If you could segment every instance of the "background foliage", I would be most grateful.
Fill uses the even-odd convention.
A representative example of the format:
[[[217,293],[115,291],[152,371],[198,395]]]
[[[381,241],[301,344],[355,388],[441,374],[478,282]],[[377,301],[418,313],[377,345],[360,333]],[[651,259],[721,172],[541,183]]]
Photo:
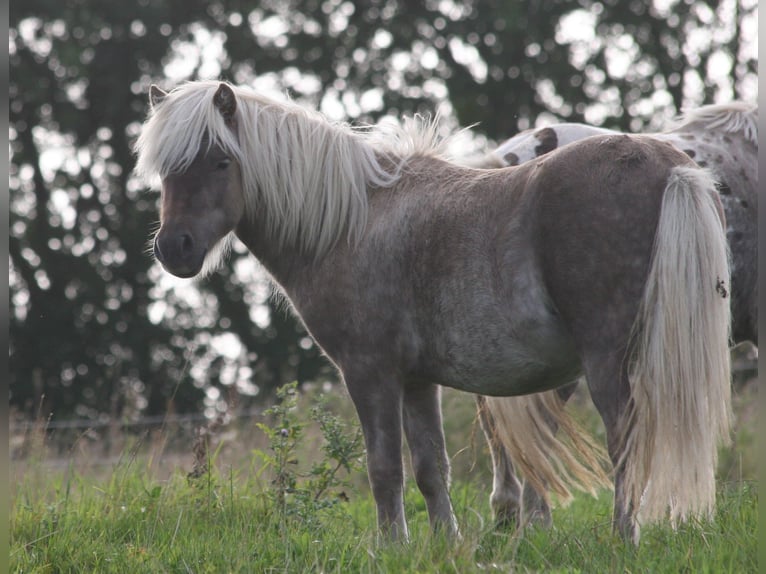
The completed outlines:
[[[475,124],[476,146],[492,145],[526,128],[558,118],[634,130],[657,128],[683,107],[734,99],[756,99],[757,4],[755,0],[688,1],[432,0],[414,3],[397,0],[281,0],[213,2],[194,0],[140,0],[136,2],[13,0],[10,5],[9,57],[10,65],[10,322],[11,406],[22,416],[109,418],[204,410],[208,416],[257,401],[288,380],[332,380],[335,375],[292,316],[268,302],[269,287],[251,259],[239,248],[228,267],[196,286],[171,280],[154,263],[146,244],[157,222],[156,196],[145,193],[131,176],[134,159],[130,149],[145,114],[148,85],[154,81],[167,89],[186,79],[217,77],[267,90],[289,91],[295,98],[320,107],[329,117],[359,122],[440,109],[450,127]]]

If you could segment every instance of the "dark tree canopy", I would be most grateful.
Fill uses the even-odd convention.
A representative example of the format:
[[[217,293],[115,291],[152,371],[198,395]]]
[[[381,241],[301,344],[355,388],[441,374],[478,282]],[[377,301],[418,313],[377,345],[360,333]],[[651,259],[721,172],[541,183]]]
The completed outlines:
[[[146,112],[148,87],[153,81],[168,89],[183,79],[214,77],[288,92],[336,117],[359,123],[441,108],[450,127],[476,124],[475,133],[496,143],[541,120],[589,121],[628,130],[657,128],[685,106],[756,96],[756,1],[750,0],[679,2],[432,0],[426,2],[325,0],[201,2],[194,0],[119,2],[33,0],[10,3],[10,328],[11,406],[25,416],[53,413],[53,417],[123,417],[205,409],[208,414],[248,402],[289,381],[332,380],[336,375],[289,313],[268,301],[269,287],[250,257],[238,248],[229,265],[195,287],[171,281],[154,263],[147,245],[158,218],[156,196],[142,189],[131,175],[134,159],[130,148]]]

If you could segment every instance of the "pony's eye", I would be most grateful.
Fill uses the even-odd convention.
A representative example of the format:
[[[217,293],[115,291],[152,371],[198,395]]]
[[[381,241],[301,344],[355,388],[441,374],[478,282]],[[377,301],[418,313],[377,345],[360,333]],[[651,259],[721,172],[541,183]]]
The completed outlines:
[[[222,170],[227,169],[231,162],[231,158],[225,158],[217,163],[216,168],[218,170]]]

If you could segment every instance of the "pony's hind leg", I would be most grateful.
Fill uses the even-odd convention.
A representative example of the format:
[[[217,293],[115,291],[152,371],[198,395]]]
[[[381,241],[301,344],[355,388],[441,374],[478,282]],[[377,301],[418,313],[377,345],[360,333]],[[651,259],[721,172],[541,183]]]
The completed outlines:
[[[630,403],[630,387],[627,366],[623,353],[613,352],[588,354],[584,361],[584,366],[587,382],[593,402],[605,426],[608,453],[614,467],[614,496],[613,529],[624,539],[638,543],[640,531],[636,518],[637,509],[633,508],[624,491],[625,471],[622,448],[623,440],[621,423],[624,419]]]
[[[518,478],[510,457],[496,435],[492,414],[485,406],[486,397],[480,395],[476,397],[478,417],[489,447],[493,472],[493,489],[489,499],[497,527],[502,528],[529,523],[539,524],[547,527],[552,524],[551,508],[541,494],[537,492],[529,481],[523,481]],[[577,381],[554,390],[565,404],[577,388]],[[546,421],[555,434],[558,425],[551,417]],[[515,400],[512,396],[492,400]]]
[[[494,420],[489,411],[485,407],[486,397],[477,394],[476,398],[479,421],[488,445],[492,464],[493,480],[493,487],[490,497],[490,504],[497,527],[504,528],[520,524],[522,485],[517,477],[512,463],[496,433]]]
[[[413,469],[417,485],[425,500],[431,524],[434,529],[445,528],[450,534],[458,534],[458,528],[449,496],[450,468],[443,431],[441,411],[441,390],[439,386],[432,384],[405,387],[404,400],[404,428],[411,455]]]
[[[403,502],[402,429],[402,387],[395,378],[377,378],[350,376],[344,372],[344,379],[360,420],[364,436],[367,456],[368,477],[376,504],[379,533],[382,541],[408,540],[408,533]]]

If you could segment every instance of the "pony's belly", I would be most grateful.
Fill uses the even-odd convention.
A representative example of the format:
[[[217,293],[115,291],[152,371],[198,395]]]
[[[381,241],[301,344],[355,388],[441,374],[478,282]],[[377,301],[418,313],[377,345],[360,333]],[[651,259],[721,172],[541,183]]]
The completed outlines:
[[[502,367],[489,368],[485,365],[477,365],[471,368],[456,369],[451,372],[445,372],[440,384],[472,393],[493,396],[515,396],[550,390],[572,382],[581,374],[580,364],[576,357],[567,356],[544,364],[521,361],[510,361]]]
[[[476,337],[468,344],[447,346],[427,378],[442,385],[477,394],[500,396],[520,395],[549,390],[571,382],[581,374],[581,364],[570,337],[556,326],[540,324],[537,329],[526,331],[524,338],[507,336],[491,337]]]

